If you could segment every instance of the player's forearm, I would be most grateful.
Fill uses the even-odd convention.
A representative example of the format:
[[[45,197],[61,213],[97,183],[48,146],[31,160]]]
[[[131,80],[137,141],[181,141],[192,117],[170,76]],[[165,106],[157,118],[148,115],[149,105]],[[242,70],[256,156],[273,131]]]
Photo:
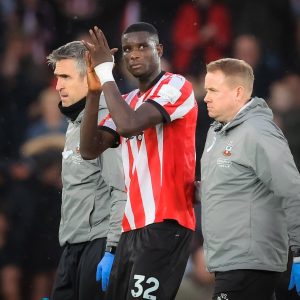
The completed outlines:
[[[91,93],[89,92],[87,96],[85,110],[80,130],[80,150],[81,154],[84,159],[93,159],[97,157],[101,152],[101,136],[98,130],[98,113],[100,93]]]
[[[108,82],[102,87],[104,93],[108,109],[112,118],[116,124],[117,130],[119,134],[125,137],[129,137],[136,134],[140,133],[141,129],[140,130],[141,125],[139,121],[136,113],[124,100],[121,95],[115,83],[116,82]]]

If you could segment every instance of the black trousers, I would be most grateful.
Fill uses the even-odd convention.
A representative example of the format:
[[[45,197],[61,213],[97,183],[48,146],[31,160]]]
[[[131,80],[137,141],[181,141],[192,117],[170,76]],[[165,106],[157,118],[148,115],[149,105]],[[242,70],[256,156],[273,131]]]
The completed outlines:
[[[75,244],[67,244],[60,259],[54,284],[51,297],[51,300],[104,300],[104,294],[101,289],[101,282],[100,284],[96,282],[96,269],[99,262],[104,254],[106,242],[105,237],[88,242]]]
[[[213,300],[272,300],[276,299],[274,293],[276,285],[280,278],[281,273],[277,272],[264,271],[258,270],[231,270],[233,271],[221,272],[215,272],[215,287],[214,291]]]
[[[193,232],[190,230],[181,226],[176,221],[166,221],[161,223],[151,224],[143,228],[122,233],[117,249],[115,258],[110,278],[107,294],[107,300],[129,300],[144,299],[167,300],[174,299],[179,288],[190,252],[190,246]]]

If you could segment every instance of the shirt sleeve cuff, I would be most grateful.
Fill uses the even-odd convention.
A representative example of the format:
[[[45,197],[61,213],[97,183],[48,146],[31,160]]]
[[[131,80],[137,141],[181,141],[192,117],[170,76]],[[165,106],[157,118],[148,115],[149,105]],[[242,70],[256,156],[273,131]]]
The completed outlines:
[[[170,123],[171,121],[170,115],[168,113],[163,106],[156,102],[156,101],[149,99],[144,102],[150,103],[156,107],[160,112],[163,118],[165,124],[166,123]]]

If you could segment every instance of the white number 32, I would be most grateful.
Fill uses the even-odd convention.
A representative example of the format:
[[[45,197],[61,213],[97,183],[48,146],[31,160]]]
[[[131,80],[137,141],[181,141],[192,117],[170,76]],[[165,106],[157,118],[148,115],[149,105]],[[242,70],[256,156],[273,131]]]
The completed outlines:
[[[149,277],[146,281],[147,284],[152,285],[144,291],[143,286],[140,284],[145,280],[145,276],[143,275],[134,275],[134,278],[136,281],[134,285],[135,289],[131,289],[131,293],[134,298],[140,297],[143,293],[143,299],[156,300],[157,297],[150,294],[151,293],[155,291],[159,288],[159,281],[154,277]]]

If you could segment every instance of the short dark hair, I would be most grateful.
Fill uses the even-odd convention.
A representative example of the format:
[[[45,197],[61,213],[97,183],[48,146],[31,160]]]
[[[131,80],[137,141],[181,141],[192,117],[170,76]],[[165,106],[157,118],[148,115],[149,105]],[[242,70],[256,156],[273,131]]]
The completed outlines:
[[[134,32],[144,31],[149,33],[158,35],[158,31],[157,30],[152,24],[144,22],[139,22],[132,24],[127,27],[127,29],[122,33],[124,34]]]
[[[124,35],[128,33],[136,32],[140,32],[142,31],[147,32],[151,35],[156,37],[159,42],[158,30],[157,32],[157,30],[152,24],[144,22],[138,22],[133,24],[132,24],[128,26],[125,30],[122,35]]]

